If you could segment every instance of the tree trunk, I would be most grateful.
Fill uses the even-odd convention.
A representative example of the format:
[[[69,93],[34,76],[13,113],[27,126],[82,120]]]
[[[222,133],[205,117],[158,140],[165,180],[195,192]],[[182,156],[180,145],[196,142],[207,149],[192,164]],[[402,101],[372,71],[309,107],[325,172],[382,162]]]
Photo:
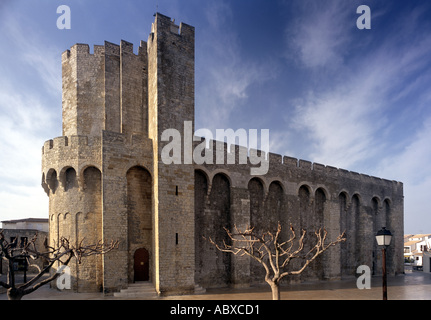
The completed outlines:
[[[11,288],[7,290],[8,301],[9,300],[21,300],[24,295],[24,291],[16,288]]]
[[[277,282],[274,282],[270,283],[270,284],[272,292],[272,296],[273,300],[280,300],[280,292],[279,283]]]

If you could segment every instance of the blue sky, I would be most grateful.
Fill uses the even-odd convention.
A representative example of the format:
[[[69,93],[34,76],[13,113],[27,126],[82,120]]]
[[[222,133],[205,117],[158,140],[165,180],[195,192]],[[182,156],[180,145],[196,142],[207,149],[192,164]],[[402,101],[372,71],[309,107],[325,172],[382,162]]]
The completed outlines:
[[[102,44],[105,40],[119,44],[121,39],[134,43],[136,53],[140,40],[147,40],[156,10],[166,15],[196,27],[196,128],[270,129],[270,151],[405,183],[405,233],[431,232],[430,207],[427,202],[431,191],[431,166],[427,163],[431,156],[431,4],[427,1],[383,1],[379,0],[343,1],[302,0],[294,1],[218,0],[206,1],[198,0],[104,1],[2,0],[0,9],[0,220],[48,216],[48,199],[41,187],[41,148],[44,141],[61,135],[61,53],[76,43]],[[356,26],[358,5],[368,5],[371,10],[371,30],[359,30]],[[59,30],[56,25],[59,5],[68,5],[71,10],[71,30]]]

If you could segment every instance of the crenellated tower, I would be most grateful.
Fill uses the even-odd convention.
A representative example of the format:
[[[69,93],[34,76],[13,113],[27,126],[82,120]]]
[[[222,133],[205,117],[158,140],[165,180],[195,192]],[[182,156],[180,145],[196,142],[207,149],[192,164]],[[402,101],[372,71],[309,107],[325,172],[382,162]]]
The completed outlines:
[[[184,121],[194,121],[194,28],[184,24],[178,26],[168,17],[157,14],[147,43],[142,40],[136,54],[131,43],[123,41],[118,45],[107,42],[102,46],[96,45],[91,54],[87,44],[76,44],[62,54],[62,109],[63,123],[62,136],[45,142],[42,152],[42,185],[49,197],[50,241],[57,242],[62,235],[77,243],[84,238],[87,243],[116,240],[120,240],[120,247],[109,255],[93,257],[78,265],[72,265],[73,287],[79,291],[118,291],[134,281],[151,280],[159,292],[190,292],[194,290],[194,209],[193,205],[194,171],[191,165],[183,167],[167,167],[160,162],[161,134],[165,128],[176,128],[182,132]]]
[[[42,186],[49,197],[50,242],[57,243],[62,236],[77,244],[84,238],[84,243],[120,241],[119,248],[103,256],[94,256],[71,265],[72,285],[75,290],[83,292],[93,291],[116,292],[137,281],[150,281],[159,295],[200,292],[202,288],[232,286],[241,287],[263,282],[264,276],[261,266],[246,256],[233,256],[217,251],[205,239],[211,238],[218,242],[229,241],[223,228],[238,226],[241,230],[252,226],[264,233],[280,222],[283,226],[285,236],[291,224],[297,230],[305,229],[313,231],[323,227],[328,231],[328,239],[335,239],[344,229],[348,237],[346,242],[327,251],[326,255],[309,266],[306,272],[291,279],[295,281],[355,277],[358,265],[368,265],[374,274],[379,274],[380,259],[374,239],[375,232],[385,225],[394,235],[387,257],[389,274],[403,273],[403,223],[404,207],[403,184],[303,160],[239,146],[230,146],[224,142],[204,141],[194,137],[195,79],[195,28],[183,23],[178,25],[168,17],[156,13],[147,42],[142,41],[135,55],[132,43],[123,41],[118,45],[107,42],[94,46],[92,54],[87,44],[76,44],[62,54],[62,111],[63,121],[62,136],[46,141],[42,150]],[[170,160],[162,159],[180,134],[181,155],[175,152]],[[253,174],[251,168],[256,168],[256,157],[265,163],[265,174]],[[206,160],[193,162],[191,151],[197,151]]]
[[[168,142],[160,138],[165,129],[175,129],[183,135],[185,121],[194,121],[194,28],[183,23],[178,26],[168,17],[158,14],[152,26],[152,31],[148,40],[148,55],[149,69],[148,84],[149,136],[153,143],[154,185],[154,196],[158,199],[155,209],[155,223],[154,228],[155,234],[156,266],[156,289],[160,292],[176,292],[180,287],[191,293],[194,289],[194,167],[192,163],[185,163],[182,158],[181,164],[165,164],[161,158],[161,151]],[[184,134],[181,140],[184,144],[188,138],[190,145],[194,130]]]

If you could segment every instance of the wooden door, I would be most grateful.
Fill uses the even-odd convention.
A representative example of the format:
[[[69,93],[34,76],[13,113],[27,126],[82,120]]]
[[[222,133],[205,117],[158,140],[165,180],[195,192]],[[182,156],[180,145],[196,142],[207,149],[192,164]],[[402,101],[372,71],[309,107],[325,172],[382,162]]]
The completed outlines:
[[[134,281],[148,281],[149,279],[149,255],[148,251],[144,248],[140,248],[135,251],[134,256]]]

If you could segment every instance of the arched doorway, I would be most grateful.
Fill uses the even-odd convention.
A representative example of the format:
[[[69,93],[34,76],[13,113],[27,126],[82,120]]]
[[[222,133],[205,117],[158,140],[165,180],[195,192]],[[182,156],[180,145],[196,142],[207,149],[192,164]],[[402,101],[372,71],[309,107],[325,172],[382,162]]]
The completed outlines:
[[[134,281],[148,281],[149,279],[149,252],[144,248],[140,248],[135,251],[134,256]]]

